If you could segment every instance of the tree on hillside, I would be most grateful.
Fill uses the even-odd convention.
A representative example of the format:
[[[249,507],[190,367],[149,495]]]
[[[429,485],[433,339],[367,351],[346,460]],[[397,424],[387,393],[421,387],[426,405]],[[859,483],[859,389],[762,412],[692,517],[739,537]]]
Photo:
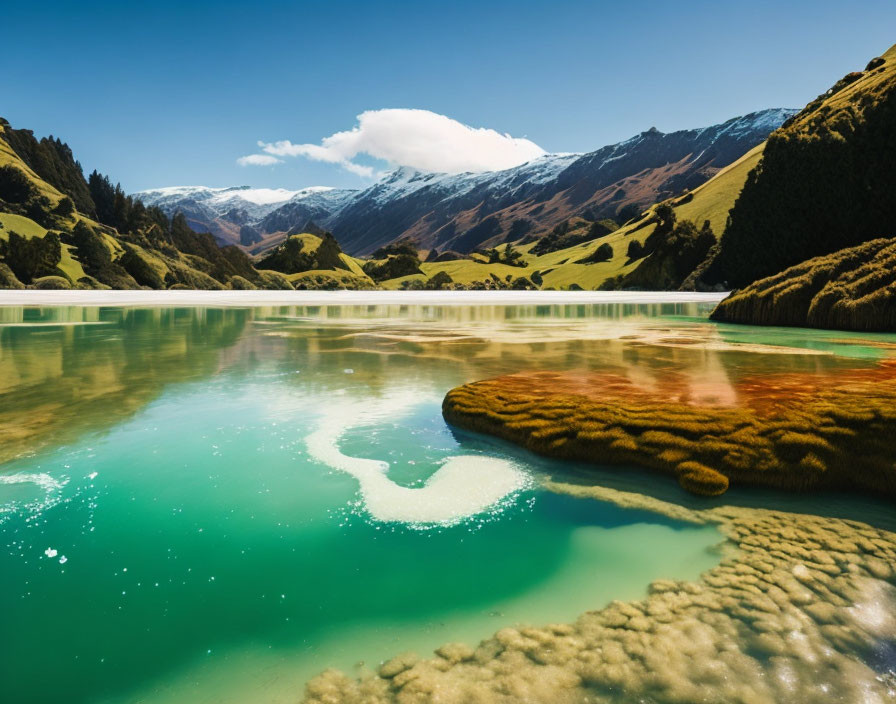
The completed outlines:
[[[59,201],[54,209],[54,213],[63,217],[69,217],[74,211],[74,203],[67,195]]]
[[[578,260],[578,263],[586,264],[597,263],[611,260],[614,254],[612,246],[608,243],[605,242],[596,248],[596,250],[590,255],[582,259]]]
[[[318,269],[339,269],[350,270],[341,257],[342,251],[334,236],[329,232],[325,232],[322,237],[321,242],[315,254],[316,264]]]
[[[448,287],[454,282],[451,276],[444,271],[439,271],[424,283],[424,289],[429,290],[443,290]]]
[[[597,249],[595,253],[595,261],[609,261],[613,256],[613,249],[611,245],[607,243],[602,243]]]
[[[673,207],[667,203],[662,203],[656,207],[655,213],[657,220],[657,230],[665,234],[670,233],[674,228],[676,220],[676,215]]]
[[[112,220],[114,209],[115,190],[108,178],[98,173],[95,169],[88,177],[88,185],[91,196],[96,206],[97,219],[101,222],[107,224],[112,224]]]
[[[11,165],[5,165],[0,168],[0,199],[10,203],[23,203],[29,199],[36,191],[25,173],[19,169]]]
[[[39,277],[58,274],[57,267],[61,259],[62,250],[59,236],[53,232],[48,232],[43,238],[37,237],[26,238],[13,231],[9,231],[7,241],[0,240],[0,255],[19,280],[26,284]]]
[[[517,250],[512,243],[508,243],[502,252],[495,248],[486,251],[489,263],[496,263],[519,267],[525,267],[526,263],[522,258],[522,253]]]

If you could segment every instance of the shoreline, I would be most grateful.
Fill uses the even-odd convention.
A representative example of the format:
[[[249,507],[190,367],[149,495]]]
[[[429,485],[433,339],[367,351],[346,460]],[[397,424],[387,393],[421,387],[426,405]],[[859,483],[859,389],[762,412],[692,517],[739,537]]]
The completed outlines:
[[[422,305],[568,305],[617,303],[630,304],[698,303],[716,304],[729,293],[666,292],[661,291],[627,292],[599,291],[370,291],[278,291],[270,290],[248,291],[154,290],[11,290],[0,290],[0,307],[23,306],[31,307],[48,306],[152,306],[241,307],[283,305],[392,305],[399,304]]]

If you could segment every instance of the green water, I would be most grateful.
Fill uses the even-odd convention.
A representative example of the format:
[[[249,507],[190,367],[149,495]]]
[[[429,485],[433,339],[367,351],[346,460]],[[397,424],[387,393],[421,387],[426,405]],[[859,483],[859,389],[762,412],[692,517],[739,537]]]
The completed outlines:
[[[699,393],[720,394],[738,375],[796,369],[827,373],[889,354],[886,340],[843,340],[843,336],[788,338],[731,340],[732,332],[703,322],[707,307],[692,303],[649,306],[376,306],[231,309],[0,309],[0,431],[5,439],[0,472],[0,702],[296,702],[307,679],[326,667],[370,667],[406,649],[425,654],[446,641],[476,643],[506,625],[567,621],[612,599],[638,599],[655,578],[693,579],[718,561],[716,530],[683,525],[656,515],[542,491],[537,481],[553,464],[487,439],[453,431],[441,419],[440,402],[447,389],[469,380],[529,368],[614,370],[651,383],[676,374]],[[848,344],[857,360],[827,353]],[[759,354],[751,346],[772,344],[774,354]],[[384,478],[375,476],[377,461],[389,463]]]

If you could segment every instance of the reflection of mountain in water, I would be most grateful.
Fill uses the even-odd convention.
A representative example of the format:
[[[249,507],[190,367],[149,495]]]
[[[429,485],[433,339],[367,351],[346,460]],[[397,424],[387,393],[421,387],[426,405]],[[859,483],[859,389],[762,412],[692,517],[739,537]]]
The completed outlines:
[[[207,377],[217,370],[220,350],[236,342],[250,314],[245,310],[233,309],[221,310],[196,308],[126,309],[68,307],[50,308],[0,308],[0,436],[5,437],[0,452],[0,461],[6,461],[26,452],[35,452],[50,443],[66,443],[84,432],[108,426],[136,412],[170,384]]]

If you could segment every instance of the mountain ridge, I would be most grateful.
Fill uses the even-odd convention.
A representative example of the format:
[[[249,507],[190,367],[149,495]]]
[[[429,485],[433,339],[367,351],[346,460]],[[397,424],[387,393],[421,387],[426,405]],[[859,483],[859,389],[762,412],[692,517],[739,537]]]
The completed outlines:
[[[412,239],[425,249],[469,251],[527,234],[542,235],[569,217],[586,213],[596,218],[617,216],[625,206],[630,214],[683,190],[698,186],[764,140],[770,132],[798,111],[772,107],[707,127],[664,133],[652,128],[619,143],[581,154],[550,154],[504,171],[459,174],[427,173],[401,166],[364,190],[305,188],[295,194],[318,190],[300,198],[295,195],[253,220],[251,214],[260,212],[259,207],[237,207],[234,212],[219,212],[191,193],[181,201],[156,195],[167,189],[154,189],[133,194],[170,215],[180,208],[190,223],[213,233],[220,242],[239,243],[239,228],[248,225],[258,231],[262,240],[249,251],[262,251],[283,240],[287,231],[311,220],[333,231],[345,251],[355,255],[369,254],[377,248],[402,239]],[[239,188],[221,189],[238,196]]]

